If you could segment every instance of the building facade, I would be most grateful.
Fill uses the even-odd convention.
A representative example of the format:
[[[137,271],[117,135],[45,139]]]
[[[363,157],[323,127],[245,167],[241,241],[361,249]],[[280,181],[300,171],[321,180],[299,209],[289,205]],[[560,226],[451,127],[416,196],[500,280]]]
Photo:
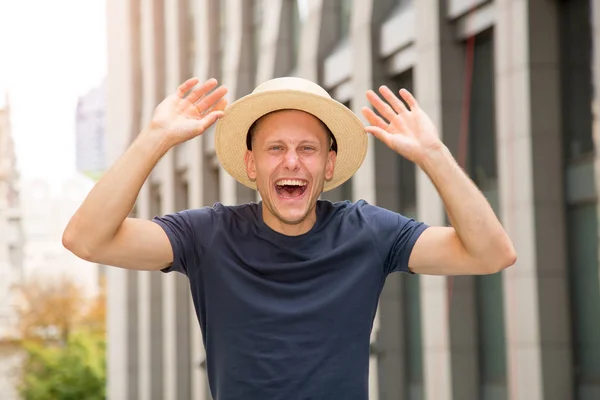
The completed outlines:
[[[20,182],[15,153],[14,142],[11,131],[10,110],[10,105],[7,97],[0,93],[3,97],[0,101],[0,244],[0,343],[4,340],[11,340],[16,338],[16,332],[17,316],[14,309],[17,297],[14,286],[20,282],[23,276],[24,250],[24,238],[22,226],[22,218],[20,206]]]
[[[99,86],[92,89],[78,100],[76,110],[76,165],[77,171],[95,180],[106,170],[105,140],[105,128],[106,118],[105,113],[106,103],[106,83],[103,81]]]
[[[17,376],[15,372],[22,361],[22,352],[15,343],[18,338],[18,316],[15,309],[18,299],[15,285],[19,284],[23,278],[24,258],[24,240],[20,196],[20,178],[17,165],[11,126],[11,114],[9,98],[0,89],[0,391],[7,400],[18,399],[17,386]]]
[[[214,77],[229,87],[230,102],[252,91],[256,84],[277,76],[299,76],[319,82],[335,98],[360,115],[360,107],[369,106],[364,92],[385,83],[393,89],[409,88],[437,126],[446,144],[487,197],[515,243],[519,257],[516,266],[492,276],[448,277],[391,275],[385,285],[372,336],[371,399],[500,399],[555,400],[600,398],[600,292],[598,234],[600,161],[597,153],[600,74],[600,6],[590,0],[195,0],[108,0],[107,161],[112,165],[146,124],[159,102],[189,76]],[[180,275],[108,269],[109,393],[111,399],[209,399],[201,334],[189,295],[189,283]],[[221,202],[229,205],[258,200],[256,194],[238,184],[221,169],[214,151],[212,130],[171,150],[158,164],[140,193],[134,214],[142,218]],[[426,175],[373,139],[363,166],[349,182],[322,197],[333,200],[362,199],[434,225],[448,224],[443,203]]]

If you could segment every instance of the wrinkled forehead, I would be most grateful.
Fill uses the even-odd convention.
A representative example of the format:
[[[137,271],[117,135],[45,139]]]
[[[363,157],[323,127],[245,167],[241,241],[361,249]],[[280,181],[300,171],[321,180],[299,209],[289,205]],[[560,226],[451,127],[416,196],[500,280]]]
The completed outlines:
[[[273,124],[280,123],[282,120],[276,117],[279,117],[292,124],[307,124],[311,120],[315,121],[315,126],[321,128],[316,131],[311,129],[311,132],[315,132],[319,136],[323,133],[329,138],[331,145],[331,150],[337,151],[337,143],[333,134],[327,125],[321,120],[312,114],[299,110],[278,110],[269,113],[256,120],[249,129],[246,140],[247,148],[248,150],[252,150],[252,141],[256,138],[256,134],[260,131],[270,136],[273,135],[277,135],[278,132],[271,129],[263,129],[268,124]]]

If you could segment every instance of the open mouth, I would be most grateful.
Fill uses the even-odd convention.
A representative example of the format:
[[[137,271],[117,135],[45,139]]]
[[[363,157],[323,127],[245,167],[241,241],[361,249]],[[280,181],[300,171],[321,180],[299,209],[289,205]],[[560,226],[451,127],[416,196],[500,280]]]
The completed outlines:
[[[307,188],[307,182],[302,180],[283,179],[276,182],[275,189],[278,195],[283,198],[288,199],[292,199],[297,198],[303,195]]]

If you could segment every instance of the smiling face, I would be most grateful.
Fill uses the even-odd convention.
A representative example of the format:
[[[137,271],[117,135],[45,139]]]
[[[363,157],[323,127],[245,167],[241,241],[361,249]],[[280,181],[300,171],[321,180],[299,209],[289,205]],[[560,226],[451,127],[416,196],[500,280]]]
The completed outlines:
[[[330,149],[330,138],[327,129],[319,119],[305,112],[294,110],[284,110],[271,113],[261,118],[252,132],[252,150],[246,153],[246,164],[248,177],[255,181],[263,202],[263,217],[266,224],[278,232],[290,235],[297,235],[307,232],[314,224],[316,220],[315,204],[323,189],[325,181],[331,180],[333,176],[336,153]]]

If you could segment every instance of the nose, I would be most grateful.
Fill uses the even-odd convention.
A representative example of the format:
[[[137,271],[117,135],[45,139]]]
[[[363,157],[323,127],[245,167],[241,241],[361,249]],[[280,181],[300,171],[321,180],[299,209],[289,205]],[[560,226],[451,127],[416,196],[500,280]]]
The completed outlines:
[[[283,162],[284,165],[283,165],[285,169],[293,171],[298,169],[299,167],[299,159],[297,154],[295,150],[291,149],[286,152]]]

